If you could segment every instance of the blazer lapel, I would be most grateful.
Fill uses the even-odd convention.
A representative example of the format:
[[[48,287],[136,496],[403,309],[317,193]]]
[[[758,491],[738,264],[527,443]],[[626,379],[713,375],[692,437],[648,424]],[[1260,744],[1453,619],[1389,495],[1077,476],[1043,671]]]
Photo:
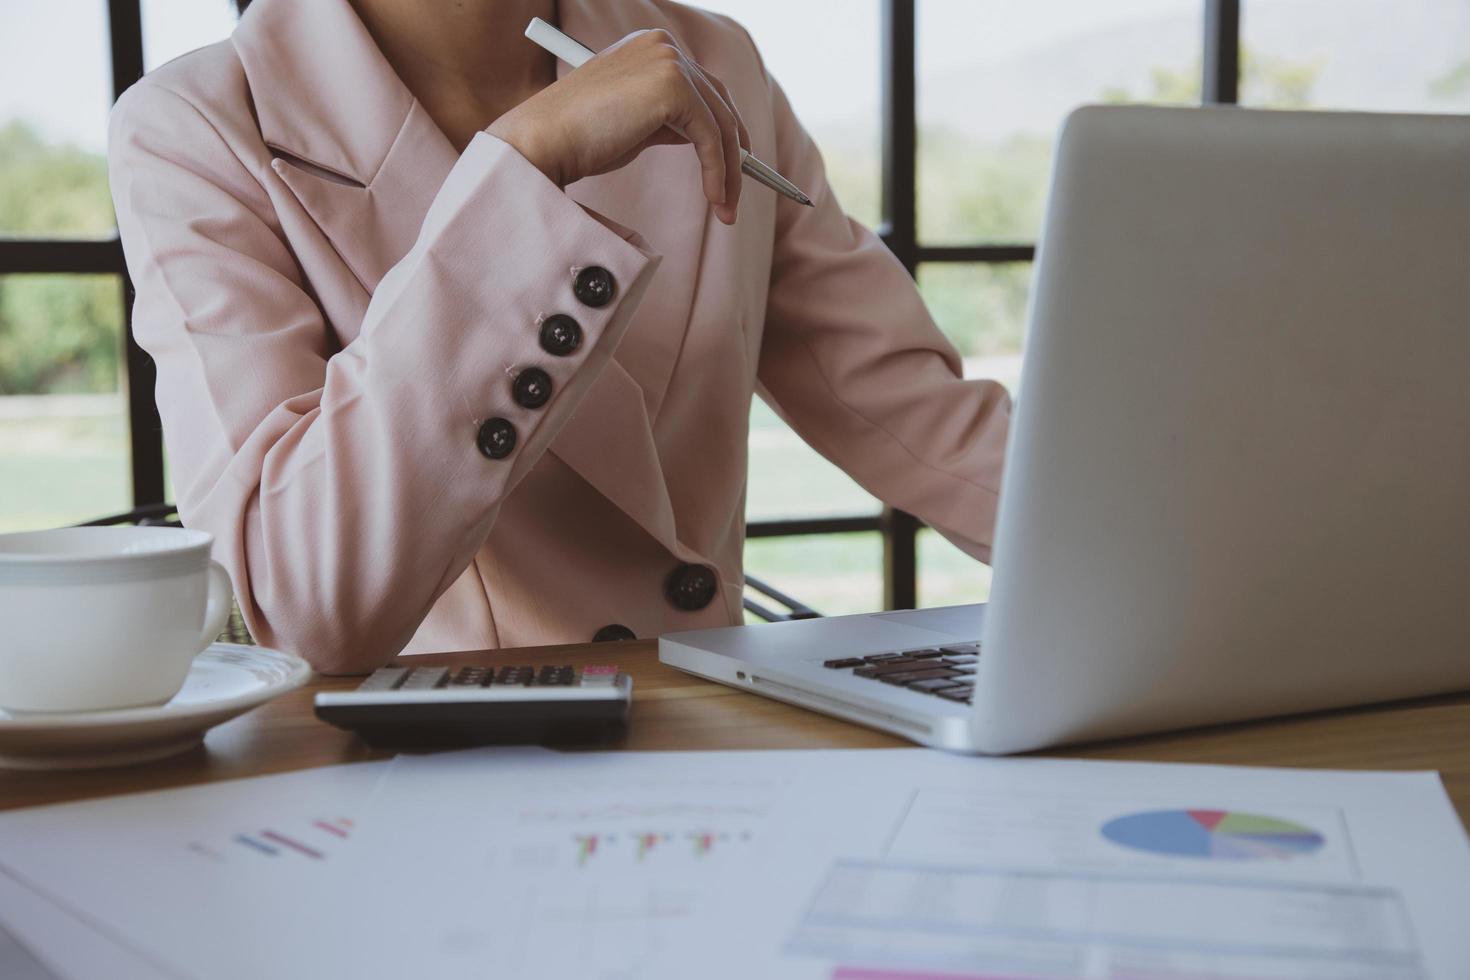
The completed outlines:
[[[249,82],[265,142],[277,153],[273,168],[328,239],[369,296],[382,277],[412,247],[425,213],[457,158],[452,145],[395,74],[346,0],[317,0],[304,4],[283,0],[258,0],[242,19],[233,38]],[[312,39],[337,38],[341,42],[323,46]]]
[[[430,205],[458,157],[447,138],[395,74],[346,0],[255,0],[233,35],[253,95],[264,141],[279,154],[272,166],[370,296],[384,274],[411,249]],[[619,350],[552,444],[551,451],[680,558],[698,558],[680,542],[651,427],[677,361],[689,317],[708,217],[693,157],[685,147],[653,148],[620,172],[579,182],[568,190],[573,199],[641,233],[664,259]],[[605,17],[600,23],[576,0],[561,0],[561,16],[567,31],[597,49],[635,29]]]

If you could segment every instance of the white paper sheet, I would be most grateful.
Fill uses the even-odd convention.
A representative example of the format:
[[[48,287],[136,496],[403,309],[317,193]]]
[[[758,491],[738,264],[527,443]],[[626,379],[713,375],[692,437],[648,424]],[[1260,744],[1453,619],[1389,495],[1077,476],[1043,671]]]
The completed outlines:
[[[372,830],[362,841],[364,857],[348,867],[358,880],[344,890],[360,896],[375,882],[393,882],[401,902],[393,908],[359,901],[351,918],[359,937],[407,929],[414,943],[344,942],[343,976],[560,977],[594,980],[642,977],[661,958],[674,962],[711,924],[700,915],[710,895],[757,856],[767,831],[780,824],[783,803],[794,791],[795,755],[769,753],[758,766],[734,754],[710,753],[681,756],[681,766],[644,765],[644,755],[617,762],[623,752],[512,758],[491,750],[395,759],[374,800]],[[454,803],[436,810],[432,834],[423,834],[425,800]]]
[[[8,980],[30,980],[34,977],[50,980],[87,980],[94,977],[106,977],[112,980],[173,980],[170,976],[129,948],[118,944],[53,902],[37,894],[7,874],[0,872],[0,929],[7,931],[37,966],[31,968],[21,957],[13,963],[2,950],[7,940],[0,934],[0,976]]]
[[[1470,948],[1462,911],[1470,906],[1470,847],[1434,774],[1344,773],[1209,767],[1082,763],[1053,760],[960,760],[932,754],[912,760],[905,779],[875,780],[881,790],[823,787],[828,808],[864,815],[856,822],[812,821],[787,829],[769,860],[803,883],[747,908],[744,932],[763,939],[735,950],[729,974],[895,980],[938,974],[958,976],[1240,978],[1470,978]]]
[[[204,978],[227,975],[265,977],[285,949],[306,972],[318,955],[331,960],[315,941],[312,921],[316,911],[297,902],[305,884],[329,876],[352,846],[363,807],[388,763],[366,763],[0,813],[0,864],[9,875],[103,937],[166,975]],[[69,922],[51,918],[57,929],[16,927],[27,944],[42,958],[62,960],[74,935]],[[121,971],[95,972],[85,963],[68,967],[68,976],[108,978],[125,975]]]
[[[475,750],[29,811],[0,815],[0,865],[176,976],[210,978],[541,977],[604,980],[662,977],[780,977],[861,980],[1131,977],[1226,980],[1470,979],[1470,846],[1433,773],[1355,773],[958,757],[924,750],[576,754]],[[317,825],[353,819],[348,838]]]
[[[415,966],[446,977],[801,977],[864,980],[1013,977],[1326,978],[1470,978],[1470,946],[1463,911],[1470,906],[1470,846],[1434,774],[1357,773],[956,757],[920,750],[872,751],[597,755],[568,758],[521,776],[476,753],[397,760],[382,784],[372,832],[374,853],[402,852],[391,842],[410,833],[418,800],[455,796],[461,803],[389,878],[431,877],[405,920],[422,943],[410,958],[395,962],[389,949],[363,959],[389,974]],[[639,808],[742,798],[760,809],[740,861],[714,869],[632,862],[538,867],[515,862],[510,847],[566,848],[594,825],[642,833]],[[542,800],[572,800],[585,823],[534,818],[564,812]],[[685,897],[676,916],[651,898],[671,890]],[[484,874],[442,874],[460,860]]]

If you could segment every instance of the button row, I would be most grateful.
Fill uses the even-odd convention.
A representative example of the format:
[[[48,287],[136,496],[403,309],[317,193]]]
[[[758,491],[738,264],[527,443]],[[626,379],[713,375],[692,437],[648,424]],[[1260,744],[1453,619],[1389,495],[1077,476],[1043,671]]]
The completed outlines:
[[[543,350],[556,357],[570,356],[581,346],[583,335],[580,325],[569,315],[559,313],[543,319],[539,331],[539,341]],[[610,272],[601,266],[591,266],[578,271],[574,277],[573,292],[577,299],[588,307],[599,308],[610,302],[616,294],[616,283]],[[541,368],[530,367],[519,371],[512,383],[512,397],[516,404],[526,409],[537,409],[548,403],[553,393],[553,383],[549,374]],[[477,446],[485,457],[495,460],[504,459],[513,453],[518,441],[517,429],[510,421],[502,417],[494,417],[482,423],[477,434]]]

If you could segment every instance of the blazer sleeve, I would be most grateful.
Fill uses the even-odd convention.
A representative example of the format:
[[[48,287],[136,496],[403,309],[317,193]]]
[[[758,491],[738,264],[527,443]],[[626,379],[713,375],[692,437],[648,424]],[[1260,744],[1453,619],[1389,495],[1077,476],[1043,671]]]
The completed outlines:
[[[120,233],[136,290],[133,332],[158,365],[157,393],[181,515],[187,524],[215,534],[215,556],[230,570],[244,617],[259,642],[297,652],[324,673],[364,672],[379,666],[404,647],[439,596],[469,564],[489,533],[502,500],[536,462],[618,346],[658,261],[639,238],[581,208],[505,143],[477,134],[439,190],[411,250],[387,273],[370,299],[358,338],[335,351],[331,333],[283,235],[263,183],[185,96],[144,80],[119,100],[110,125],[110,177]],[[539,346],[538,317],[574,309],[583,340],[571,355],[551,357]],[[597,309],[573,300],[571,268],[608,269],[617,287],[612,301]],[[553,395],[540,409],[522,408],[512,396],[512,378],[527,364],[549,372]],[[500,459],[481,451],[482,426],[495,418],[514,428],[514,447]]]
[[[814,198],[812,209],[780,198],[765,328],[757,375],[762,396],[804,440],[884,502],[918,516],[975,558],[988,562],[1010,415],[1010,397],[996,381],[962,379],[960,356],[931,318],[910,275],[874,233],[846,216],[828,185],[820,154],[775,82],[768,80],[775,128],[777,168]]]

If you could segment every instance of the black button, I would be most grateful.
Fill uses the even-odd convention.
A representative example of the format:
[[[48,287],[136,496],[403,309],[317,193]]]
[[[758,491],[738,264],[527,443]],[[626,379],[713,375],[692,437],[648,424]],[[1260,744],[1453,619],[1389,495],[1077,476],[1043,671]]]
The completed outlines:
[[[636,639],[636,634],[626,626],[619,624],[610,624],[598,630],[593,637],[593,642],[612,642]]]
[[[569,356],[578,349],[582,340],[582,332],[578,323],[571,317],[564,314],[556,314],[545,319],[541,325],[539,338],[542,348],[549,353],[558,356]]]
[[[666,595],[670,602],[678,608],[685,611],[695,611],[705,608],[714,598],[717,588],[717,579],[714,571],[707,566],[692,564],[682,564],[671,572],[665,582]]]
[[[511,454],[516,446],[517,434],[514,425],[504,418],[497,417],[488,420],[481,425],[478,431],[477,444],[482,454],[491,459],[502,459]]]
[[[547,372],[539,368],[531,367],[520,372],[515,378],[512,388],[513,398],[518,405],[530,409],[540,408],[551,398],[553,383]]]
[[[615,282],[610,272],[599,266],[590,266],[577,273],[573,287],[576,298],[587,306],[597,308],[605,305],[613,299],[615,292]]]

